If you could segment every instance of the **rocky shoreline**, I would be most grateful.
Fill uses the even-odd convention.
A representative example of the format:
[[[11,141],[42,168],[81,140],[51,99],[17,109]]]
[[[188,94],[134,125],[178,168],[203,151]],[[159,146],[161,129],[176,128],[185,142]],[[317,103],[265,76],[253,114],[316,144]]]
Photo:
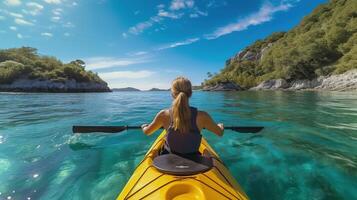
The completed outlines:
[[[264,81],[255,87],[247,89],[250,90],[256,91],[263,90],[285,90],[289,91],[308,90],[342,91],[357,91],[357,68],[338,75],[322,76],[312,80],[296,80],[289,82],[283,79],[276,79]],[[10,84],[0,84],[0,92],[55,92],[62,93],[70,92],[68,93],[85,92],[111,92],[110,88],[108,87],[106,83],[88,82],[78,82],[72,79],[61,82],[56,82],[48,80],[43,80],[37,79],[33,80],[27,79],[19,79]],[[212,86],[204,86],[202,90],[205,91],[240,91],[247,90],[232,82],[222,82]]]
[[[264,81],[255,87],[247,89],[250,90],[256,91],[261,90],[284,90],[291,91],[306,90],[343,91],[357,91],[357,68],[338,75],[322,76],[312,80],[296,80],[289,82],[283,79],[276,79]],[[230,82],[223,82],[213,86],[205,86],[202,91],[240,91],[245,90],[238,85],[234,83]]]
[[[202,90],[205,91],[240,91],[244,89],[242,88],[237,84],[230,82],[221,82],[216,85],[212,86],[204,86]]]
[[[0,84],[0,92],[44,92],[62,93],[92,92],[111,92],[110,88],[108,87],[106,83],[88,82],[78,82],[72,79],[71,80],[67,80],[63,82],[56,82],[49,80],[44,80],[36,79],[32,80],[28,79],[19,79],[9,84]]]
[[[290,82],[285,81],[287,80],[281,79],[277,79],[265,81],[261,83],[257,86],[249,89],[252,90],[316,90],[339,91],[348,91],[357,90],[357,69],[351,70],[339,75],[323,76],[317,78],[312,80],[297,80]]]

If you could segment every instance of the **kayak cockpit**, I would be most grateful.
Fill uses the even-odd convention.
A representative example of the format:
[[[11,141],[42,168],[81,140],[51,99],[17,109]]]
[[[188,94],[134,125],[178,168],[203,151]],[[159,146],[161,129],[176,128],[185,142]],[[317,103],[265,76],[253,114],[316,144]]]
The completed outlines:
[[[117,200],[156,199],[164,199],[168,200],[179,199],[197,199],[201,200],[220,199],[234,199],[247,200],[248,198],[229,172],[214,150],[210,146],[204,138],[202,138],[198,156],[194,155],[160,154],[165,142],[165,136],[166,132],[164,130],[151,147],[148,152],[138,166],[118,197]]]
[[[200,155],[195,155],[185,156],[185,157],[174,154],[165,154],[163,155],[157,156],[153,161],[153,166],[159,171],[163,173],[172,175],[185,176],[197,174],[205,172],[209,170],[213,167],[213,163],[212,158]]]

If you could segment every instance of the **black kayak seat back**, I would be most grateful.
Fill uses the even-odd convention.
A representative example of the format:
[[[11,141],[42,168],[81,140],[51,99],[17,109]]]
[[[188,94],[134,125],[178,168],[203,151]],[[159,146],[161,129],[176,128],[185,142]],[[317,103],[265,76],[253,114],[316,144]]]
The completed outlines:
[[[212,158],[199,155],[182,156],[175,154],[165,154],[163,155],[157,156],[153,161],[153,166],[158,170],[163,173],[172,175],[185,176],[197,174],[205,172],[209,170],[213,167],[213,163]]]

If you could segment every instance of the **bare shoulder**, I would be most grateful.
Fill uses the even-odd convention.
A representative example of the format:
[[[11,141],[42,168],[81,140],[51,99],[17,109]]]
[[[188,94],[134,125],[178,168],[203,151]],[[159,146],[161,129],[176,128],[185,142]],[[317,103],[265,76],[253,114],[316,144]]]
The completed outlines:
[[[204,111],[198,110],[197,113],[197,117],[196,122],[199,129],[200,130],[202,130],[206,125],[208,120],[207,120],[209,117],[208,118],[209,114],[208,113]]]
[[[169,116],[169,110],[168,109],[164,109],[162,110],[157,113],[157,117],[165,118]]]
[[[198,120],[202,121],[200,120],[207,120],[205,119],[209,118],[210,115],[206,112],[204,111],[198,110],[197,115]]]
[[[168,109],[164,109],[160,111],[157,115],[157,116],[161,122],[163,127],[166,129],[167,129],[170,123],[170,113]]]
[[[210,115],[208,113],[204,111],[198,110],[197,115],[200,117],[205,117]]]

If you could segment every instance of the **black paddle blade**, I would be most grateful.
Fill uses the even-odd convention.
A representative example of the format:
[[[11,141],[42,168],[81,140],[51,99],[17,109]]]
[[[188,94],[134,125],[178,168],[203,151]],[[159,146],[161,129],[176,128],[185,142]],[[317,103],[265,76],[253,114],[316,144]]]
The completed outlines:
[[[225,129],[229,129],[237,132],[244,133],[257,133],[261,131],[261,130],[265,128],[263,127],[237,127],[231,126],[233,127],[225,127]]]
[[[128,129],[133,127],[121,126],[73,126],[72,130],[74,134],[75,133],[90,133],[94,132],[111,133],[117,133]]]

